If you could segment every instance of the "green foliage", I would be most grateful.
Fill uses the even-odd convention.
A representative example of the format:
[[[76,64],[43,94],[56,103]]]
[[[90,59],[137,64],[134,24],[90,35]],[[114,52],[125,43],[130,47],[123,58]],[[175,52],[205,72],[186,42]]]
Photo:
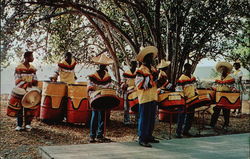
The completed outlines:
[[[181,74],[183,65],[187,60],[192,62],[194,68],[202,58],[209,57],[216,60],[219,56],[229,56],[229,53],[238,52],[236,56],[240,55],[242,61],[248,60],[249,56],[249,51],[245,47],[240,40],[240,33],[244,32],[247,21],[241,21],[249,16],[248,0],[239,1],[233,0],[210,0],[202,1],[192,0],[186,1],[162,0],[148,0],[134,1],[130,0],[76,1],[65,0],[49,1],[33,1],[13,0],[12,2],[4,1],[3,9],[5,14],[11,16],[5,16],[1,35],[3,35],[4,42],[2,46],[4,54],[4,62],[8,61],[8,55],[12,52],[18,53],[16,50],[23,48],[25,43],[27,49],[31,49],[41,53],[45,61],[51,63],[59,61],[65,51],[72,51],[79,62],[90,63],[90,58],[107,49],[119,66],[120,62],[127,62],[134,58],[139,51],[140,46],[154,45],[159,49],[158,60],[167,57],[171,62],[171,77],[173,82]],[[17,42],[13,45],[13,41]]]

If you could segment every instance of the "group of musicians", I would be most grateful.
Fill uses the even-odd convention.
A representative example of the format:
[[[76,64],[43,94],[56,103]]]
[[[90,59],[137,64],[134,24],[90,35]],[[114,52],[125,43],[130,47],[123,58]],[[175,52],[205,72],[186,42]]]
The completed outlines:
[[[124,124],[130,124],[128,98],[127,91],[133,89],[137,91],[139,105],[138,116],[138,127],[139,145],[146,147],[152,147],[151,143],[159,143],[152,134],[153,134],[154,127],[157,110],[157,100],[158,96],[157,92],[162,89],[167,90],[183,91],[185,100],[190,99],[197,95],[196,90],[196,78],[191,73],[191,65],[187,63],[184,66],[184,72],[178,80],[175,89],[168,80],[167,71],[171,61],[162,60],[157,66],[157,70],[153,65],[153,61],[157,55],[158,49],[153,46],[148,46],[141,49],[135,60],[131,61],[130,68],[123,73],[123,82],[120,87],[123,89],[125,102],[124,103]],[[92,61],[100,67],[98,69],[95,73],[88,76],[89,80],[87,89],[90,97],[95,91],[107,88],[112,88],[113,83],[106,67],[114,62],[111,58],[107,57],[104,53],[98,56],[93,58]],[[36,69],[30,63],[34,60],[32,52],[29,51],[24,53],[24,62],[17,66],[15,70],[15,79],[16,87],[25,89],[37,85]],[[58,68],[54,75],[49,80],[56,82],[59,76],[61,82],[74,83],[76,79],[75,70],[76,62],[73,58],[71,53],[67,52],[63,61],[58,64]],[[237,88],[233,87],[236,80],[230,74],[233,67],[229,62],[220,62],[216,65],[216,69],[221,75],[215,82],[216,84],[214,88],[217,91],[233,91]],[[97,110],[93,109],[90,126],[90,143],[111,141],[104,136],[104,110]],[[194,116],[194,108],[191,108],[187,111],[181,111],[184,113],[179,113],[177,122],[176,137],[180,138],[183,136],[192,136],[189,132]],[[31,124],[32,116],[29,115],[29,109],[24,108],[22,107],[17,116],[17,127],[14,129],[18,131],[24,129],[31,130]],[[222,109],[225,121],[224,124],[224,129],[229,126],[230,109],[227,109],[219,107],[214,107],[209,128],[215,127],[217,120]],[[239,62],[234,64],[236,69],[237,83],[240,83],[242,78],[242,72],[239,70],[240,66]],[[137,69],[137,60],[141,65]],[[23,116],[25,124],[23,128]]]

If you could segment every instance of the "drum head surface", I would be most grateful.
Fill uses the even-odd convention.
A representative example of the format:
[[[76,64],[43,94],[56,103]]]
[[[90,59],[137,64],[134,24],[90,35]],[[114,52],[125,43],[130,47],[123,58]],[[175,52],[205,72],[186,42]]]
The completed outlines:
[[[12,92],[18,95],[25,95],[27,93],[25,89],[21,88],[13,88]]]
[[[41,99],[41,96],[40,91],[33,89],[35,90],[31,90],[27,93],[26,93],[21,102],[23,107],[28,108],[29,108],[36,106],[39,102],[40,104]]]
[[[115,96],[101,96],[96,98],[90,102],[92,108],[97,109],[110,109],[116,107],[120,104],[120,100]]]

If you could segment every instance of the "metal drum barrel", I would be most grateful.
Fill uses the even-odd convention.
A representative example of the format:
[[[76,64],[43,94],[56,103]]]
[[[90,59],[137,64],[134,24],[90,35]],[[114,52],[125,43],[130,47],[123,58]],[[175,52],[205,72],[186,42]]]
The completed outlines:
[[[23,97],[26,93],[25,89],[19,88],[13,88],[13,89],[10,96],[9,103],[7,109],[7,115],[11,117],[16,117],[18,112],[21,108],[21,101]]]
[[[183,107],[185,106],[185,102],[183,92],[177,92],[163,91],[163,90],[158,92],[158,103],[159,109],[174,109],[179,107]]]
[[[90,102],[91,108],[96,109],[104,110],[107,109],[111,109],[115,107],[119,106],[120,102],[119,98],[116,94],[116,91],[113,89],[100,89],[102,90],[98,90],[92,93],[90,97]]]
[[[66,104],[67,104],[66,100],[67,100],[66,96],[67,92],[67,87],[66,83],[60,82],[43,81],[42,98],[41,102],[40,115],[40,119],[48,121],[61,121],[64,117],[64,111],[66,108]]]
[[[240,92],[216,92],[216,106],[223,107],[229,109],[236,109],[240,108],[241,105]]]
[[[91,117],[91,110],[89,109],[89,105],[87,93],[87,82],[86,84],[82,83],[83,84],[69,84],[68,87],[68,93],[67,112],[67,122],[72,123],[88,123]]]

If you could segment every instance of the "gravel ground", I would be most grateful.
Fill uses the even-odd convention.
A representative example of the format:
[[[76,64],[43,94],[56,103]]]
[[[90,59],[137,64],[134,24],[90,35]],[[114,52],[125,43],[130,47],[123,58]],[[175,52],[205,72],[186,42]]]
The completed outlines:
[[[30,158],[40,158],[38,151],[39,146],[75,144],[88,144],[89,128],[84,125],[80,125],[68,124],[64,122],[51,124],[46,124],[38,119],[34,119],[32,123],[33,128],[30,132],[26,131],[22,131],[18,132],[14,130],[16,123],[16,119],[6,116],[6,108],[7,106],[6,101],[1,100],[0,111],[0,159]],[[135,123],[131,125],[124,125],[122,121],[123,121],[123,112],[119,111],[115,111],[111,113],[110,121],[107,125],[106,136],[112,140],[112,142],[122,142],[135,141],[137,138],[137,128]],[[221,129],[223,123],[223,119],[224,118],[220,117],[215,131],[211,132],[207,130],[202,130],[202,134],[196,137],[228,134],[243,133],[250,132],[250,128],[249,121],[250,117],[249,112],[249,105],[250,101],[244,101],[244,113],[241,118],[231,117],[230,122],[231,126],[230,131],[225,131]],[[161,122],[157,121],[155,127],[154,135],[159,139],[169,139],[169,122]],[[197,128],[200,126],[196,123],[202,121],[202,119],[196,116],[194,124],[191,132],[197,134]],[[208,112],[205,116],[205,124],[209,123],[211,115]],[[174,133],[175,125],[172,129],[172,134]]]

